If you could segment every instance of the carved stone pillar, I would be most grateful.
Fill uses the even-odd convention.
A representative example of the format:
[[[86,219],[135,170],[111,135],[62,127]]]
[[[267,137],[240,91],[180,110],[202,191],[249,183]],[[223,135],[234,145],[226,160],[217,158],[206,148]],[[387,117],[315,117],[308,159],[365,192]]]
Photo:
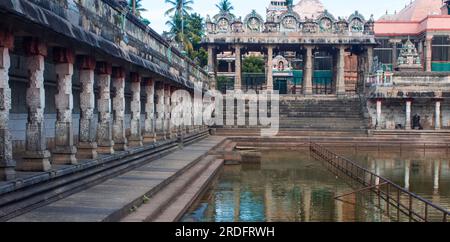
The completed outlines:
[[[179,98],[181,97],[177,96],[173,98],[171,98],[171,111],[170,109],[171,115],[171,130],[172,136],[177,136],[181,135],[182,131],[182,125],[179,123],[181,119],[183,114],[183,110],[174,110],[180,103]],[[173,95],[177,88],[173,87],[171,89],[171,96]]]
[[[79,139],[77,157],[79,159],[97,159],[97,144],[95,140],[96,131],[94,115],[95,104],[94,81],[94,72],[96,64],[94,58],[87,56],[82,56],[80,72],[80,82],[81,84],[80,101]]]
[[[141,78],[138,73],[131,73],[131,89],[132,93],[131,110],[131,127],[130,131],[131,131],[129,139],[130,146],[141,146],[143,145],[142,141],[141,126],[140,118],[141,120]]]
[[[405,114],[406,112],[405,116],[406,114],[405,123],[405,128],[406,130],[410,130],[411,128],[411,108],[412,100],[406,100],[406,107]]]
[[[438,98],[435,102],[435,130],[440,130],[441,128],[441,100],[439,99]]]
[[[272,89],[273,91],[273,46],[269,46],[271,45],[267,46],[267,69],[268,67],[267,76],[267,90],[271,91]]]
[[[367,47],[367,71],[369,74],[372,70],[373,62],[373,48],[374,47],[371,46]]]
[[[164,85],[163,83],[158,83],[156,91],[157,95],[156,113],[157,115],[156,123],[157,137],[159,139],[165,138],[164,136],[165,110]]]
[[[9,76],[8,74],[10,66],[10,57],[9,50],[12,49],[14,41],[14,37],[12,33],[0,30],[0,181],[5,180],[10,180],[15,179],[16,175],[15,170],[16,163],[13,159],[12,150],[12,144],[11,135],[9,129],[9,118],[11,106],[11,90],[9,84]]]
[[[426,41],[426,69],[424,69],[428,72],[431,72],[432,70],[432,42],[433,36],[427,36]]]
[[[242,86],[242,79],[241,60],[241,46],[237,45],[235,47],[235,81],[234,86],[235,90],[241,90]]]
[[[125,76],[126,74],[123,68],[117,67],[112,69],[112,85],[115,90],[115,94],[112,101],[113,119],[113,124],[112,133],[114,144],[114,150],[123,151],[127,149],[127,140],[125,132]]]
[[[304,69],[303,91],[305,96],[306,95],[308,96],[312,95],[312,85],[313,65],[313,46],[306,46],[306,59]]]
[[[165,136],[167,139],[171,139],[173,134],[172,135],[171,128],[171,102],[171,98],[170,85],[166,84],[164,86],[164,108],[165,112],[164,121],[164,130]]]
[[[156,138],[155,129],[155,120],[154,101],[155,83],[153,80],[149,79],[146,81],[145,90],[146,96],[145,111],[146,115],[145,113],[144,135],[143,141],[146,142],[155,142]]]
[[[27,171],[46,171],[52,168],[49,161],[51,154],[47,149],[44,122],[45,97],[44,80],[44,72],[45,64],[44,60],[47,55],[47,48],[45,44],[37,39],[28,37],[24,41],[25,50],[27,57],[25,65],[28,71],[29,84],[26,93],[26,101],[28,109],[28,120],[26,128],[26,150],[23,157],[23,162],[18,164],[18,170]]]
[[[339,96],[343,96],[346,94],[345,87],[345,46],[340,46],[339,49],[338,54],[337,77],[336,90],[336,94]]]
[[[77,150],[74,144],[73,137],[73,131],[72,116],[73,104],[72,83],[73,71],[74,55],[71,50],[63,48],[54,48],[54,54],[55,69],[57,80],[57,93],[55,96],[55,102],[57,113],[57,119],[55,125],[55,146],[53,153],[52,162],[55,164],[76,164],[77,162],[76,156]]]
[[[381,99],[377,99],[376,104],[376,129],[381,129],[381,123],[382,107],[382,101]]]
[[[209,74],[215,74],[215,58],[213,46],[208,46],[208,70]]]
[[[111,105],[111,99],[110,90],[111,80],[112,68],[110,64],[105,62],[99,62],[97,65],[99,96],[97,101],[99,118],[97,130],[97,138],[98,152],[104,154],[114,154],[114,143],[112,135]]]

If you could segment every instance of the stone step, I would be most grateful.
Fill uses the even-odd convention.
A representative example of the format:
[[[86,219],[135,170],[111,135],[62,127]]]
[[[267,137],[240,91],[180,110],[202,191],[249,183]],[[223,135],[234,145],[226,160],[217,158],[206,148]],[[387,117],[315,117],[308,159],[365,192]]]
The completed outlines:
[[[199,196],[201,193],[223,164],[223,160],[219,160],[214,156],[207,156],[182,174],[169,184],[162,188],[159,192],[148,198],[148,202],[139,207],[133,212],[129,214],[120,221],[124,222],[147,222],[151,221],[172,222],[179,220],[184,213]]]
[[[59,221],[66,222],[82,221],[83,222],[106,221],[118,221],[131,210],[136,206],[141,205],[144,201],[146,196],[150,197],[168,184],[205,157],[209,151],[222,143],[226,139],[222,137],[210,136],[184,148],[176,151],[166,156],[139,167],[84,190],[34,210],[12,219],[12,221],[45,222],[55,222]]]

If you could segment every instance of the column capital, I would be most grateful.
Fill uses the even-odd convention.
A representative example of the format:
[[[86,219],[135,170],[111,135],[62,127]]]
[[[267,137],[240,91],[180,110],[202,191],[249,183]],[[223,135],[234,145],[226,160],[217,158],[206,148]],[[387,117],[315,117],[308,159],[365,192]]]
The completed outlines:
[[[66,63],[70,64],[74,64],[75,60],[75,56],[72,50],[66,48],[56,47],[53,50],[53,59],[55,63],[60,64],[66,64]]]
[[[39,55],[46,57],[47,55],[47,48],[46,44],[39,40],[38,38],[34,37],[25,37],[23,42],[26,55],[30,56]]]
[[[394,43],[397,44],[402,42],[402,39],[389,39],[389,43],[394,44]]]
[[[95,70],[96,65],[96,61],[94,57],[86,55],[83,55],[79,57],[80,63],[80,69],[83,70]]]
[[[140,74],[136,72],[132,72],[130,76],[131,83],[132,82],[141,82],[141,78]]]
[[[310,50],[308,49],[312,50],[317,47],[314,45],[304,45],[304,47],[306,50]]]
[[[145,78],[144,80],[144,84],[147,86],[153,86],[155,84],[155,80],[154,82],[153,78]]]
[[[14,44],[14,36],[11,31],[5,30],[0,30],[0,47],[4,47],[9,49],[13,48]]]
[[[112,70],[112,78],[125,78],[125,70],[121,67],[113,67]]]
[[[112,67],[110,63],[106,62],[97,62],[96,67],[97,65],[97,74],[110,75],[112,74]]]

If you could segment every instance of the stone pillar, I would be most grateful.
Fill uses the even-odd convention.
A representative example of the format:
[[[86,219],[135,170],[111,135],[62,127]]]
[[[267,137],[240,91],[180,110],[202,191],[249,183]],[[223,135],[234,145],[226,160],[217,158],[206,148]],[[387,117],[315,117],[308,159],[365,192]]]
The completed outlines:
[[[422,40],[421,39],[418,43],[418,52],[420,59],[421,63],[425,63],[424,58],[424,44]]]
[[[114,144],[114,150],[119,151],[123,151],[127,149],[127,142],[125,124],[125,78],[126,74],[123,68],[119,67],[112,68],[112,78],[111,82],[115,91],[112,102],[113,118],[113,124],[112,133]]]
[[[377,99],[376,104],[376,129],[381,129],[381,123],[382,107],[382,101],[381,99]]]
[[[76,156],[77,150],[74,144],[73,137],[73,131],[72,116],[73,104],[72,83],[73,71],[74,55],[71,50],[63,48],[55,48],[53,53],[54,57],[56,77],[57,81],[57,93],[55,96],[55,103],[57,114],[57,119],[55,125],[55,146],[53,153],[52,162],[55,164],[76,164],[77,162]]]
[[[367,63],[366,61],[367,65],[366,67],[367,69],[367,73],[370,73],[372,71],[373,63],[373,48],[374,47],[370,46],[368,47],[367,48]],[[365,80],[363,81],[365,82]],[[365,85],[365,83],[363,84]]]
[[[273,90],[273,53],[273,46],[267,46],[267,69],[268,67],[267,76],[267,90],[271,91],[272,90]]]
[[[306,54],[305,61],[304,72],[303,89],[304,95],[308,96],[312,95],[313,91],[312,92],[312,87],[313,67],[313,46],[306,46]]]
[[[94,72],[96,64],[94,58],[87,56],[82,56],[80,72],[80,81],[81,85],[80,102],[79,139],[77,157],[79,159],[97,159],[97,144],[95,141],[96,130],[94,116],[95,103],[94,82]]]
[[[228,73],[232,73],[232,62],[230,61],[227,62],[228,66]]]
[[[166,139],[171,139],[173,135],[171,131],[172,130],[171,119],[171,99],[170,86],[171,85],[167,84],[165,85],[164,86],[164,108],[165,112],[164,119],[164,132]]]
[[[435,103],[435,128],[436,130],[440,130],[441,128],[441,100],[436,100]]]
[[[339,96],[343,96],[346,94],[345,87],[345,46],[340,46],[339,49],[338,53],[337,70],[337,77],[336,90],[336,94]]]
[[[141,76],[137,73],[131,73],[131,89],[132,93],[131,110],[132,115],[131,118],[131,131],[129,139],[130,146],[141,146],[143,145],[142,141],[141,124],[140,120],[141,116]]]
[[[9,84],[9,76],[8,74],[10,66],[10,59],[9,50],[13,48],[14,40],[13,34],[7,31],[0,30],[0,181],[15,179],[16,175],[15,170],[16,163],[13,159],[12,148],[12,141],[9,129],[9,118],[11,106],[11,90]]]
[[[23,162],[18,164],[18,170],[27,171],[46,171],[51,169],[50,160],[50,153],[47,149],[44,122],[45,97],[44,80],[44,72],[45,64],[44,60],[47,54],[47,48],[44,43],[35,38],[27,37],[24,41],[25,52],[27,56],[26,63],[26,67],[28,71],[29,84],[26,93],[26,100],[28,111],[28,121],[26,127],[26,150],[23,157]]]
[[[164,101],[165,103],[164,92],[164,84],[162,83],[158,83],[156,92],[157,94],[156,115],[157,113],[156,126],[156,127],[158,139],[164,138],[164,130],[165,110],[165,106]]]
[[[404,171],[404,188],[407,190],[409,190],[410,186],[410,171],[411,167],[410,160],[406,160],[405,162]]]
[[[235,47],[235,81],[234,86],[235,90],[241,90],[242,86],[242,79],[241,60],[241,46],[237,45]]]
[[[405,109],[406,114],[405,125],[405,129],[410,130],[411,128],[411,108],[412,100],[407,100],[406,103],[406,111]]]
[[[395,39],[391,41],[392,47],[392,66],[393,70],[395,70],[397,66],[397,60],[398,58],[397,53],[398,51],[397,44],[402,41],[398,39]]]
[[[432,70],[432,42],[433,36],[427,36],[426,41],[426,69],[424,69],[428,72],[431,72]]]
[[[176,137],[179,136],[181,137],[184,133],[184,129],[185,127],[184,123],[178,123],[183,120],[185,108],[186,108],[185,103],[181,100],[179,99],[183,97],[178,96],[175,98],[171,98],[171,127],[172,136]],[[174,108],[175,107],[179,105],[183,106],[182,107],[182,110],[178,110],[181,112],[178,112],[172,113]],[[171,89],[171,96],[178,89],[174,87],[173,87]],[[175,120],[178,120],[176,126],[173,122],[175,122]]]
[[[97,67],[98,81],[99,95],[97,103],[98,107],[98,115],[99,115],[97,131],[97,136],[98,152],[104,154],[114,154],[114,143],[112,135],[111,105],[111,99],[110,90],[111,80],[112,68],[110,64],[105,62],[98,62]]]
[[[213,46],[208,46],[208,70],[209,74],[214,74],[215,72],[215,58]]]
[[[147,143],[148,142],[150,143],[155,142],[156,138],[155,129],[155,120],[154,101],[155,83],[152,79],[148,79],[146,82],[145,89],[146,96],[145,111],[145,115],[144,134],[143,141]]]

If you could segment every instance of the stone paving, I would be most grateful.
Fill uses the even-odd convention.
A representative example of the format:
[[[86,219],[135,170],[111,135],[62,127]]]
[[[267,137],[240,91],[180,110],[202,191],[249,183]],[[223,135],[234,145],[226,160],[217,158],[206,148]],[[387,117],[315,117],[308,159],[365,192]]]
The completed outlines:
[[[134,201],[143,197],[144,194],[148,194],[166,184],[172,179],[180,174],[201,158],[205,156],[209,150],[222,142],[226,138],[210,136],[210,137],[176,151],[160,159],[154,161],[148,164],[106,181],[100,184],[70,196],[17,217],[9,221],[22,222],[92,222],[108,220],[109,217],[128,206]]]

